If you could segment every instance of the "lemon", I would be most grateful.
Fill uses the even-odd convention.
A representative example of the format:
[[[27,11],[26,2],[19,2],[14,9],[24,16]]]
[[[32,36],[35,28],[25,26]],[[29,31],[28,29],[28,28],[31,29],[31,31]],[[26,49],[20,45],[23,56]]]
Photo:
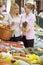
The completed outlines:
[[[31,63],[33,63],[40,64],[40,60],[35,60],[31,61]]]
[[[35,54],[31,54],[33,55],[29,56],[30,60],[32,61],[38,58],[37,57]]]
[[[7,57],[4,59],[8,62],[11,62],[12,58],[11,57]]]

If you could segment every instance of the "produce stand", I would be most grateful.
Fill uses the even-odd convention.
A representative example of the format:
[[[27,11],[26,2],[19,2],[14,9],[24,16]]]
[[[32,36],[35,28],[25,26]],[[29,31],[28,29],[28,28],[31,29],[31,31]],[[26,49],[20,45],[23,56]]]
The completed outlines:
[[[11,38],[13,31],[11,29],[5,26],[1,26],[3,27],[0,27],[0,37],[1,41],[0,42],[0,65],[43,65],[43,58],[42,60],[43,56],[43,49],[39,48],[25,48],[23,44],[20,43],[22,42],[15,42],[7,41]],[[40,37],[40,36],[43,37],[43,31],[38,31],[37,29],[37,36]],[[26,24],[28,23],[24,23]],[[24,25],[23,24],[23,26],[24,26]],[[27,25],[25,25],[25,26],[26,26]],[[4,41],[3,42],[3,40],[4,40]]]
[[[40,48],[25,48],[23,44],[20,43],[22,42],[15,42],[7,41],[11,38],[12,34],[13,31],[12,30],[5,26],[1,26],[3,27],[0,27],[0,37],[1,41],[0,42],[0,65],[43,65],[43,58],[42,60],[43,56],[43,47],[42,49]],[[37,34],[38,38],[39,36],[43,37],[43,31],[38,31],[37,29]],[[4,41],[3,42],[3,40],[4,40]]]
[[[11,65],[25,65],[23,64],[28,65],[42,65],[40,64],[41,62],[41,55],[43,59],[43,49],[39,49],[38,47],[38,49],[34,48],[25,48],[24,45],[23,45],[19,42],[13,42],[7,41],[3,43],[0,42],[0,64],[3,65],[8,65],[6,64]],[[3,61],[3,59],[4,59],[4,60]]]

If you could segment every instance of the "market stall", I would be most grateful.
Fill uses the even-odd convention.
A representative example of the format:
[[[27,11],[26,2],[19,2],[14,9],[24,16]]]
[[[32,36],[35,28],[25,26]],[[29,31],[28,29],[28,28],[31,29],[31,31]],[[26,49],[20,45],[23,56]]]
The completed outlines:
[[[0,65],[6,65],[7,63],[8,65],[24,65],[25,64],[25,65],[43,65],[43,49],[40,48],[25,48],[22,42],[19,41],[19,42],[11,42],[11,41],[8,41],[10,39],[12,33],[9,33],[9,28],[6,27],[6,26],[2,26],[2,27],[0,27],[0,33],[2,33],[2,35],[0,34],[0,37],[1,39],[0,39]],[[7,36],[5,35],[6,32]],[[3,30],[5,30],[5,32]],[[11,31],[11,30],[10,30]],[[10,36],[9,35],[10,35]],[[8,37],[7,37],[8,36]],[[7,41],[6,41],[7,40]]]
[[[10,65],[25,65],[23,64],[28,65],[43,65],[43,61],[42,63],[43,59],[43,49],[37,48],[25,48],[23,44],[20,43],[22,42],[8,42],[10,41],[3,42],[1,39],[0,44],[0,64],[3,65],[7,64]],[[42,60],[41,61],[41,59],[42,59]]]
[[[0,63],[1,65],[9,64],[9,65],[24,65],[25,64],[25,65],[43,65],[43,61],[42,58],[43,58],[43,49],[40,48],[25,48],[22,42],[11,42],[11,41],[8,41],[10,39],[11,35],[12,35],[11,30],[9,31],[9,27],[6,27],[6,26],[0,26],[0,37],[1,39],[0,39]],[[5,34],[7,34],[7,36]],[[10,33],[9,32],[10,32]],[[6,41],[7,40],[7,41]]]

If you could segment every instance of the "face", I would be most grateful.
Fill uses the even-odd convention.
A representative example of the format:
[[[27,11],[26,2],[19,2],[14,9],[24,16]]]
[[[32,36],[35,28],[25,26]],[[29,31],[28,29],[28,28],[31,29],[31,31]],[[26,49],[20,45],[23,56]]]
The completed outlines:
[[[27,15],[30,11],[30,10],[25,4],[24,7],[26,13]]]
[[[14,13],[17,14],[19,13],[19,8],[14,8]]]

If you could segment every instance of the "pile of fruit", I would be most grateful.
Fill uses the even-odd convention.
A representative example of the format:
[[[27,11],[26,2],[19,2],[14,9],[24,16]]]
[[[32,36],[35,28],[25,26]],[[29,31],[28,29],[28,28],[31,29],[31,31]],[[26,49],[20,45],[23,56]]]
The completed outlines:
[[[16,53],[13,55],[15,59],[23,60],[24,61],[30,64],[32,63],[33,64],[40,64],[40,60],[41,61],[39,56],[38,56],[34,54],[27,54],[29,55],[22,54],[18,54]]]
[[[2,52],[13,51],[16,53],[17,51],[19,53],[20,51],[20,53],[23,52],[24,52],[24,46],[20,44],[17,42],[8,42],[10,41],[6,42],[0,43],[0,51]]]
[[[10,29],[10,27],[8,26],[3,25],[1,26],[0,27],[1,28],[6,29]]]
[[[20,62],[15,59],[14,60],[12,54],[8,53],[9,52],[6,53],[2,52],[4,53],[0,53],[0,65],[6,65],[4,64],[13,65],[20,65]]]
[[[30,55],[26,55],[26,57],[30,59],[30,63],[34,63],[32,64],[36,63],[34,64],[40,64],[40,60],[39,56],[35,55],[36,54],[32,54]]]
[[[36,54],[31,52],[30,49],[25,49],[24,46],[17,42],[11,42],[7,41],[7,42],[2,43],[4,44],[0,43],[0,49],[2,49],[2,51],[0,53],[0,65],[1,65],[2,62],[4,64],[2,65],[6,64],[13,65],[11,64],[18,65],[23,65],[21,63],[22,61],[28,63],[29,65],[34,64],[39,64],[40,65],[41,61],[41,56],[39,56]],[[7,51],[4,50],[5,48],[6,50]]]
[[[29,64],[40,64],[41,62],[41,56],[39,56],[35,54],[26,54],[20,53],[16,53],[12,52],[14,53],[10,52],[12,53],[8,52],[1,52],[0,55],[0,64],[3,63],[3,65],[6,64],[12,65],[11,64],[17,65],[21,65],[19,60],[23,61]]]

